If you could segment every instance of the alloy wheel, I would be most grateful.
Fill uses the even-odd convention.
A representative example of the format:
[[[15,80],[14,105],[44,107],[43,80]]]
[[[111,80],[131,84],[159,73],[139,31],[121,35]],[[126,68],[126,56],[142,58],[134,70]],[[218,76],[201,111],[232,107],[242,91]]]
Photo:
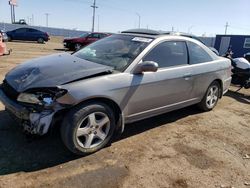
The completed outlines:
[[[101,144],[105,140],[108,135],[110,128],[110,120],[108,116],[105,113],[101,112],[94,112],[85,117],[79,122],[78,127],[76,133],[76,139],[78,144],[83,148],[88,149],[96,147]]]
[[[219,88],[215,85],[213,85],[213,86],[209,88],[209,90],[207,94],[206,103],[209,108],[213,108],[216,104],[218,100],[219,96]]]

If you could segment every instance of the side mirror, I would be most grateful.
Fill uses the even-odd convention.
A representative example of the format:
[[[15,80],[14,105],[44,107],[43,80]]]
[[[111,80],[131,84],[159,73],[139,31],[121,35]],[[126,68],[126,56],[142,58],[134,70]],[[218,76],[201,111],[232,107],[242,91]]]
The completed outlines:
[[[142,74],[144,72],[155,72],[157,71],[159,66],[158,65],[156,62],[152,61],[145,61],[143,62],[138,64],[134,70],[134,74]]]

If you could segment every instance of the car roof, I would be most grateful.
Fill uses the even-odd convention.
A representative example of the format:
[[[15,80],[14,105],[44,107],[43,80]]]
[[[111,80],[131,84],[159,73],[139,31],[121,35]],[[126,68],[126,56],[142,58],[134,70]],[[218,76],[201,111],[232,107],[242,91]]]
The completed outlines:
[[[19,27],[21,28],[17,28],[11,31],[15,31],[21,29],[30,29],[35,30],[40,32],[44,32],[35,28],[29,27]]]
[[[104,32],[88,32],[91,34],[110,34],[112,33]]]
[[[129,30],[123,31],[120,33],[125,34],[130,34],[144,36],[152,37],[153,38],[157,38],[163,36],[181,36],[195,39],[203,43],[197,36],[187,33],[182,32],[168,31],[159,31],[147,29],[131,29]]]

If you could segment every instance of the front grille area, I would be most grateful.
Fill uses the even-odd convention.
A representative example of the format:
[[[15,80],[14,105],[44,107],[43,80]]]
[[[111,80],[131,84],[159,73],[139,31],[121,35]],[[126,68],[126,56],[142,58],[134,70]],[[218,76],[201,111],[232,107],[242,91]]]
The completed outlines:
[[[2,89],[6,96],[13,100],[17,100],[17,98],[19,94],[15,89],[8,84],[6,80],[4,80],[2,85]]]

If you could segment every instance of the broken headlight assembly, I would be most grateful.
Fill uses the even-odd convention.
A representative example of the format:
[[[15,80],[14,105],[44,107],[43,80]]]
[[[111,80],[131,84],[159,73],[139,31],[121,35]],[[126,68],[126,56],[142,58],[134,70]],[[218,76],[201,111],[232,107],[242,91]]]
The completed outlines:
[[[50,107],[54,103],[57,98],[61,97],[67,93],[67,90],[55,88],[51,88],[49,89],[42,89],[30,90],[26,92],[19,94],[17,101],[24,103],[31,104],[33,104],[41,106]]]

